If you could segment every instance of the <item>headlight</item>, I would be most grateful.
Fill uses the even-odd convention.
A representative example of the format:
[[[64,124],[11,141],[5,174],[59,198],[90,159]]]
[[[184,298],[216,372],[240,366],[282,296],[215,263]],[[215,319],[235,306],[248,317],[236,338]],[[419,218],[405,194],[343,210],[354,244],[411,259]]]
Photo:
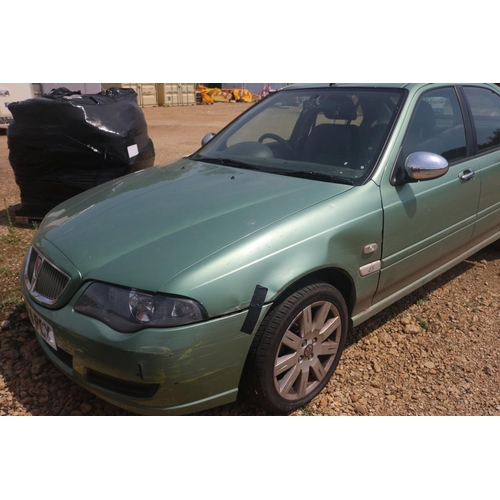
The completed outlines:
[[[131,333],[145,328],[156,327],[173,327],[201,321],[209,317],[202,305],[193,300],[181,297],[153,294],[133,289],[100,283],[93,283],[78,300],[75,306],[75,311],[99,319],[117,331],[125,333]]]

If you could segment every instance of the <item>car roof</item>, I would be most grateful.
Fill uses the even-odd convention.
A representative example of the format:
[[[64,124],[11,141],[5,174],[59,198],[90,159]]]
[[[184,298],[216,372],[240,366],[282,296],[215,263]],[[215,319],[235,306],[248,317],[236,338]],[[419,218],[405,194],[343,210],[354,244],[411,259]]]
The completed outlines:
[[[339,87],[368,87],[373,88],[377,87],[392,88],[404,88],[410,85],[410,86],[415,84],[403,83],[337,83],[332,86]]]
[[[437,87],[455,85],[470,85],[472,84],[460,83],[308,83],[306,84],[292,84],[285,87],[282,89],[297,89],[320,88],[329,88],[333,87],[338,88],[386,88],[391,89],[398,88],[402,89],[404,88],[412,91],[429,86]],[[475,83],[471,85],[495,88],[498,92],[498,88],[491,84],[485,83]]]
[[[405,88],[409,86],[422,85],[422,84],[395,83],[308,83],[306,84],[293,84],[283,87],[287,89],[316,88],[339,87],[354,87],[358,88],[362,87],[371,88]]]

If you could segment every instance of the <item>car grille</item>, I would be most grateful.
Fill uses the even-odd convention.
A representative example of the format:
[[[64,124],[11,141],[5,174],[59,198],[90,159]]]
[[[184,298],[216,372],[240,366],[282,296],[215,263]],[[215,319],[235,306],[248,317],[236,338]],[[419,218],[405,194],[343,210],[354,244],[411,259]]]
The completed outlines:
[[[58,347],[57,351],[51,348],[51,352],[62,362],[67,366],[72,369],[73,367],[73,356],[67,352],[62,349],[58,346]]]
[[[52,305],[59,299],[71,281],[69,276],[49,261],[40,253],[32,247],[30,247],[29,254],[24,274],[26,285],[31,296],[40,303]]]

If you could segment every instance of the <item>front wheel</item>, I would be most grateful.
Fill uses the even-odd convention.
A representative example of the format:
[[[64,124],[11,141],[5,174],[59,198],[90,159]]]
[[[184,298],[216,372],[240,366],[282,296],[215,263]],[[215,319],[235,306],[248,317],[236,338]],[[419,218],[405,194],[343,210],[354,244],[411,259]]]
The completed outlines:
[[[309,402],[325,387],[337,366],[346,341],[348,326],[348,313],[344,299],[338,290],[326,283],[319,283],[304,287],[292,294],[268,314],[258,331],[252,345],[247,363],[249,380],[252,395],[266,408],[276,413],[288,413],[297,409]]]

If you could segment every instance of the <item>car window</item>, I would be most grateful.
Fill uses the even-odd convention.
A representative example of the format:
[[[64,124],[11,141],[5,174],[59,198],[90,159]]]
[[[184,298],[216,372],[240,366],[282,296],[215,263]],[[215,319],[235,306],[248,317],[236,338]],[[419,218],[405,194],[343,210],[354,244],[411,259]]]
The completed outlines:
[[[466,156],[466,140],[463,117],[455,91],[451,86],[426,92],[418,102],[416,107],[404,141],[402,150],[405,158],[410,154],[417,151],[425,151],[439,154],[451,162],[459,160]]]
[[[405,93],[402,89],[345,89],[331,88],[289,89],[271,94],[237,119],[202,148],[192,159],[219,164],[224,164],[239,168],[251,168],[271,173],[299,176],[332,182],[344,182],[360,185],[371,173],[377,163],[402,103]]]
[[[479,152],[489,150],[500,146],[500,96],[492,91],[486,89],[474,87],[464,87],[464,91],[470,106],[474,121]]]
[[[294,106],[282,105],[279,102],[276,107],[270,107],[264,110],[252,120],[248,122],[247,126],[235,132],[233,136],[228,139],[227,144],[229,146],[245,141],[257,141],[265,134],[271,130],[275,134],[286,140],[290,139],[293,130],[301,111],[300,106]]]

